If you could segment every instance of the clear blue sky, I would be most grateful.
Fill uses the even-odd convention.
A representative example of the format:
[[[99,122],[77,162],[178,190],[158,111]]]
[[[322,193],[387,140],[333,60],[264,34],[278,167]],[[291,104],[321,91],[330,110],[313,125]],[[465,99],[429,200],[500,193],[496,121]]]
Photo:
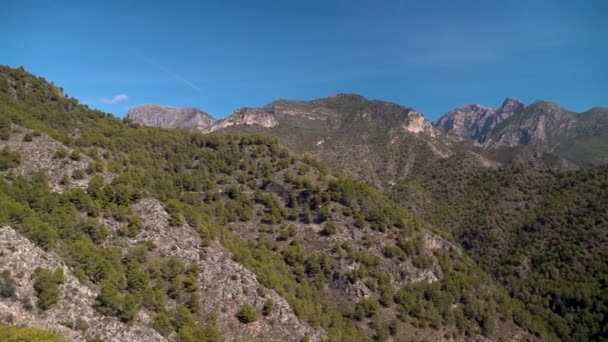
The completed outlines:
[[[122,116],[129,106],[147,103],[198,107],[217,117],[224,117],[237,107],[264,105],[277,98],[313,99],[341,92],[358,93],[367,97],[387,100],[414,107],[432,119],[461,104],[476,103],[498,106],[507,95],[528,102],[539,99],[558,102],[571,109],[581,111],[593,106],[608,106],[608,1],[430,1],[302,1],[97,1],[44,1],[4,0],[0,6],[0,64],[21,66],[62,86],[67,93],[94,107]]]

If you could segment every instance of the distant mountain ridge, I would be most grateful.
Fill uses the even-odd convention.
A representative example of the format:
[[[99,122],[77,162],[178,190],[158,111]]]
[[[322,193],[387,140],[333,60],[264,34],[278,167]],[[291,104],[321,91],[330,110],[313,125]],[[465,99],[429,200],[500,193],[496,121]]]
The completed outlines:
[[[473,152],[483,158],[502,163],[517,160],[539,159],[559,166],[589,163],[598,164],[608,162],[608,109],[597,107],[585,113],[574,113],[556,104],[539,100],[527,106],[516,98],[506,98],[500,107],[495,108],[476,104],[463,105],[450,111],[432,123],[414,109],[385,101],[371,100],[356,94],[339,94],[310,101],[277,100],[261,108],[239,108],[225,119],[217,120],[200,110],[146,105],[131,109],[126,117],[138,123],[169,128],[181,128],[205,133],[219,131],[238,133],[249,132],[273,136],[294,151],[309,153],[331,166],[335,166],[354,177],[362,179],[376,178],[371,182],[377,186],[406,176],[423,160],[443,158],[463,150]],[[384,170],[376,168],[378,163],[392,165]]]
[[[196,108],[186,108],[165,106],[154,104],[147,104],[130,108],[126,116],[126,118],[138,123],[150,126],[155,126],[165,128],[182,128],[197,131],[205,131],[217,121],[207,113]]]
[[[188,126],[186,120],[176,120],[168,127],[181,128],[201,132],[254,133],[276,137],[281,143],[294,151],[306,153],[347,174],[380,187],[412,173],[417,165],[453,154],[452,146],[460,143],[462,139],[445,133],[435,127],[419,112],[411,108],[388,102],[377,100],[370,100],[358,94],[338,94],[330,97],[307,101],[279,99],[261,108],[240,108],[224,119],[211,122],[205,126]],[[158,126],[151,118],[130,114],[126,117],[140,124]],[[162,117],[173,115],[170,111],[158,115]],[[387,166],[379,168],[378,164]]]
[[[479,105],[465,105],[449,112],[434,122],[435,126],[447,132],[471,139],[482,146],[487,156],[498,161],[505,162],[515,159],[524,159],[537,153],[550,154],[577,164],[591,163],[600,164],[608,162],[608,109],[596,107],[586,112],[578,113],[570,111],[558,104],[545,101],[538,100],[527,106],[517,100],[507,98],[499,108],[492,108]]]
[[[258,126],[266,128],[273,128],[294,120],[312,121],[317,120],[328,122],[333,131],[340,128],[334,124],[341,123],[340,119],[347,119],[344,115],[356,120],[353,116],[360,115],[363,120],[369,122],[378,119],[386,121],[382,125],[387,128],[386,124],[390,119],[392,124],[401,125],[404,130],[414,133],[425,133],[432,136],[436,136],[438,132],[422,115],[412,109],[398,105],[376,100],[376,106],[394,105],[393,112],[389,112],[385,118],[381,113],[374,113],[374,118],[370,117],[370,113],[355,113],[344,104],[338,102],[360,102],[371,101],[359,95],[353,94],[338,94],[331,97],[318,99],[311,101],[277,100],[262,108],[245,107],[234,110],[228,117],[218,120],[200,109],[194,108],[185,108],[148,104],[132,107],[126,115],[127,119],[140,124],[165,128],[181,128],[201,132],[210,132],[237,126]],[[402,113],[395,113],[394,109],[398,106]]]

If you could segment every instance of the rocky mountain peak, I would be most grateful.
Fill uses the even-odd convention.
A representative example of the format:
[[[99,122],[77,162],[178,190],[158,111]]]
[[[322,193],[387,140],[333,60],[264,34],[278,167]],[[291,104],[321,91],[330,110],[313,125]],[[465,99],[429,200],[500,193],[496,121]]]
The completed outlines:
[[[346,100],[354,100],[358,101],[365,100],[367,99],[363,96],[359,94],[351,93],[339,93],[329,97],[332,98],[336,98]]]
[[[437,120],[434,124],[437,127],[442,129],[447,132],[478,141],[482,139],[488,129],[491,129],[495,123],[493,121],[496,113],[496,109],[476,104],[470,104],[461,106],[447,113],[442,117]]]
[[[503,102],[500,108],[498,109],[502,112],[509,112],[513,113],[524,108],[524,104],[520,101],[518,99],[507,97]]]
[[[197,131],[206,131],[217,121],[207,113],[197,108],[186,108],[165,106],[154,104],[146,104],[131,108],[127,113],[126,118],[138,123],[149,126],[156,126],[164,128],[182,128]]]
[[[477,104],[470,104],[461,106],[449,112],[434,122],[435,126],[445,131],[483,143],[487,140],[490,133],[497,125],[514,114],[516,112],[524,108],[523,103],[514,98],[506,98],[498,109]]]
[[[578,124],[578,118],[566,109],[557,104],[541,100],[538,100],[530,105],[522,109],[520,115],[512,122],[494,133],[493,141],[489,142],[493,148],[505,146],[512,147],[523,145],[533,145],[538,149],[551,151],[560,143],[554,144],[559,140],[557,136],[566,136],[576,128]]]

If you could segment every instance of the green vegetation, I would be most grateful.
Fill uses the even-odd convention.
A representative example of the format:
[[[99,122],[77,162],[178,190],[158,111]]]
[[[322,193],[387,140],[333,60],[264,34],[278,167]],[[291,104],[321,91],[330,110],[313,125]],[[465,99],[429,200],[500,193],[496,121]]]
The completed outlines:
[[[0,296],[7,298],[15,298],[16,290],[16,285],[14,280],[11,275],[11,270],[3,270],[0,274]]]
[[[64,274],[62,268],[58,267],[53,271],[47,269],[41,268],[36,269],[33,275],[33,286],[38,300],[37,305],[42,310],[46,310],[48,309],[59,300],[60,292],[59,286],[64,283]]]
[[[23,138],[23,142],[32,142],[34,138],[34,134],[30,132],[29,132],[25,134]]]
[[[20,164],[21,157],[19,151],[12,151],[7,145],[0,150],[0,171],[4,171],[10,168],[14,168]]]
[[[0,116],[0,140],[9,140],[12,130],[11,124],[11,120],[8,118],[4,116]]]
[[[87,342],[106,342],[102,339],[97,337],[94,337],[87,339]]]
[[[599,340],[608,336],[607,325],[608,282],[605,277],[608,272],[608,210],[608,167],[600,166],[566,172],[531,164],[512,163],[495,170],[475,169],[457,158],[448,163],[462,163],[457,168],[461,171],[455,180],[447,173],[439,174],[446,166],[430,170],[425,176],[399,185],[392,196],[414,205],[433,225],[450,230],[473,258],[505,286],[511,296],[521,301],[532,314],[540,319],[564,341]]]
[[[7,342],[62,342],[63,340],[53,333],[48,331],[34,328],[20,328],[10,325],[4,325],[0,324],[0,341]]]
[[[249,323],[256,321],[258,319],[258,315],[254,308],[250,305],[246,304],[242,306],[241,307],[237,313],[237,317],[241,322],[246,324]]]
[[[327,221],[325,225],[324,231],[326,235],[332,235],[336,234],[337,230],[336,224],[332,221]]]
[[[264,304],[262,311],[263,316],[269,316],[272,312],[274,304],[272,300],[268,299]]]

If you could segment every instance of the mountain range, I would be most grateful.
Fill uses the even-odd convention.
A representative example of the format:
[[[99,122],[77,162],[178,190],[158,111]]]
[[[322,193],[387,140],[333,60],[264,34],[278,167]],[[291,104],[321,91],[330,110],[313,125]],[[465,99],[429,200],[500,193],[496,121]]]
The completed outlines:
[[[601,164],[608,161],[608,109],[597,107],[583,113],[574,113],[556,104],[539,100],[527,106],[515,99],[507,98],[498,109],[475,104],[460,106],[431,123],[414,109],[385,101],[369,100],[359,95],[339,94],[334,96],[311,101],[277,100],[261,108],[240,108],[223,120],[215,120],[205,114],[206,125],[188,125],[190,117],[185,114],[163,123],[161,127],[181,128],[201,132],[257,133],[276,137],[284,145],[297,152],[311,155],[331,167],[380,188],[393,184],[431,163],[446,157],[464,152],[474,157],[483,165],[489,166],[519,160],[539,160],[564,168],[572,168],[586,164]],[[154,106],[154,111],[147,110],[143,116],[141,107],[135,107],[128,112],[126,118],[136,123],[155,125],[153,117],[163,118],[174,109]]]
[[[347,93],[311,101],[277,100],[262,108],[242,108],[220,121],[197,109],[147,105],[131,109],[125,119],[87,108],[52,84],[19,68],[0,67],[0,337],[29,335],[31,341],[371,341],[447,340],[460,341],[544,340],[553,341],[604,340],[608,335],[608,174],[606,141],[607,109],[597,108],[578,114],[542,100],[526,105],[509,98],[497,109],[475,105],[461,106],[432,123],[412,108]]]
[[[608,108],[596,107],[582,113],[575,113],[556,104],[540,100],[526,106],[517,99],[507,98],[498,109],[476,104],[464,105],[448,112],[433,122],[426,120],[423,115],[411,108],[388,102],[367,99],[361,96],[352,94],[339,94],[331,97],[310,101],[277,100],[262,108],[243,108],[236,110],[225,119],[216,120],[202,111],[196,111],[196,116],[192,116],[192,109],[177,109],[170,107],[145,105],[130,109],[125,117],[133,122],[167,128],[183,128],[204,133],[216,131],[242,131],[263,132],[278,137],[282,143],[297,151],[313,151],[322,149],[325,144],[353,143],[360,145],[386,143],[400,133],[409,132],[421,137],[434,147],[436,155],[446,155],[459,146],[457,137],[474,145],[465,147],[472,151],[482,151],[483,155],[502,162],[528,157],[533,153],[550,154],[576,164],[587,163],[605,163],[608,159]]]

